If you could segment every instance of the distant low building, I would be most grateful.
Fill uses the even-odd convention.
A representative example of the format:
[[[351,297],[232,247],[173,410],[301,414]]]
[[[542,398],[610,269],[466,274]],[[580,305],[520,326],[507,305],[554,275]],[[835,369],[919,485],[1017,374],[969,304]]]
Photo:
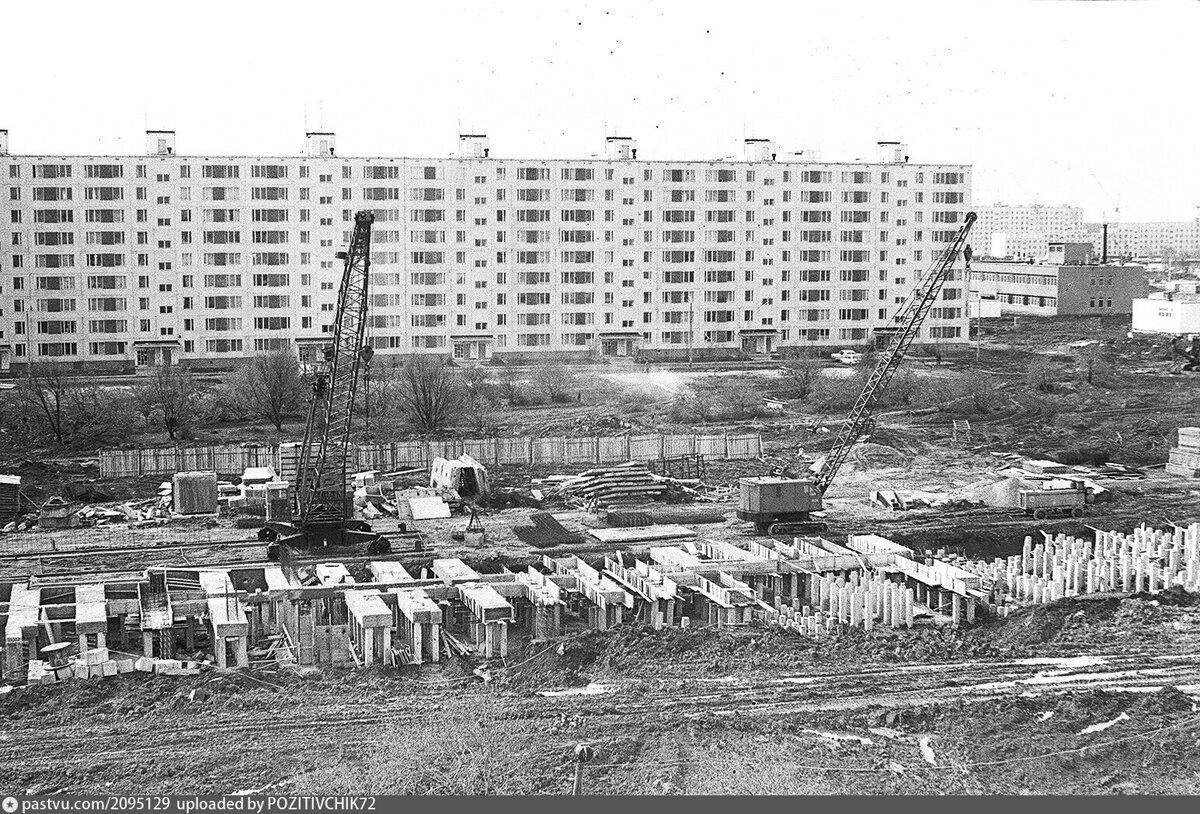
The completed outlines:
[[[1134,299],[1149,296],[1146,268],[1130,264],[1097,264],[1091,244],[1079,242],[1051,242],[1048,247],[1049,261],[1040,263],[1008,261],[978,260],[972,263],[969,303],[995,301],[1002,313],[1038,314],[1047,316],[1066,315],[1131,314]]]
[[[1154,293],[1150,297],[1134,299],[1132,310],[1132,331],[1139,333],[1163,334],[1172,336],[1189,335],[1200,335],[1200,297],[1194,293],[1177,294],[1165,293]]]
[[[982,297],[977,294],[973,294],[968,301],[968,318],[972,320],[979,318],[997,318],[1002,316],[1002,311],[999,301],[994,298],[994,296]]]

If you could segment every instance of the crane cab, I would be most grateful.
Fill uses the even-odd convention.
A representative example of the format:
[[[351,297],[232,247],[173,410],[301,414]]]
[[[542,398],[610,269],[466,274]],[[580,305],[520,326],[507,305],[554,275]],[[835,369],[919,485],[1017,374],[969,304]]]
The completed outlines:
[[[746,477],[739,480],[740,492],[737,514],[739,519],[752,521],[759,532],[778,533],[784,531],[795,531],[800,533],[825,530],[826,524],[811,521],[811,514],[823,510],[822,497],[810,478]]]

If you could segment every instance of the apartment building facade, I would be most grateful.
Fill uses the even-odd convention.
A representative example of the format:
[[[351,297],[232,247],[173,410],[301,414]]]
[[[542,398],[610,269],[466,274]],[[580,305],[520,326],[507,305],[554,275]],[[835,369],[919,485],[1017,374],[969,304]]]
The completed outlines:
[[[974,228],[978,256],[993,256],[1021,260],[1046,258],[1050,242],[1080,240],[1085,237],[1082,208],[1068,206],[1016,205],[997,204],[977,208],[978,219]]]
[[[881,143],[878,163],[826,163],[780,158],[768,140],[747,139],[745,161],[640,161],[632,138],[610,137],[604,161],[491,158],[487,136],[461,136],[457,158],[338,158],[333,133],[309,133],[303,157],[184,156],[177,153],[173,132],[148,132],[146,156],[9,156],[5,131],[0,133],[0,368],[21,370],[31,362],[55,360],[94,370],[126,370],[166,363],[221,370],[252,354],[288,347],[313,360],[331,337],[342,264],[334,255],[348,241],[356,210],[373,210],[368,340],[380,355],[438,354],[460,359],[619,356],[704,359],[857,344],[892,318],[916,281],[956,232],[970,207],[971,171],[967,165],[908,164],[903,144]],[[966,340],[966,293],[961,269],[954,270],[918,341],[952,345]]]
[[[1173,252],[1177,258],[1200,258],[1200,218],[1189,221],[1147,222],[1131,222],[1110,226],[1110,245],[1115,232],[1116,244],[1121,253],[1137,257],[1168,257]]]

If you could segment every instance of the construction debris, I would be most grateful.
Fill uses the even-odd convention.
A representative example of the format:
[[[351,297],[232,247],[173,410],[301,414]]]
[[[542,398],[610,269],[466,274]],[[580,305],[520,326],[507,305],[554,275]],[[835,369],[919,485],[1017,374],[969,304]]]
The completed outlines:
[[[80,526],[79,508],[74,506],[65,499],[59,496],[53,496],[42,505],[38,518],[38,527],[59,529],[76,527]]]
[[[531,525],[514,527],[513,531],[521,541],[536,548],[545,548],[562,545],[572,545],[584,542],[584,537],[577,533],[569,531],[550,513],[542,512],[532,513],[528,518]]]

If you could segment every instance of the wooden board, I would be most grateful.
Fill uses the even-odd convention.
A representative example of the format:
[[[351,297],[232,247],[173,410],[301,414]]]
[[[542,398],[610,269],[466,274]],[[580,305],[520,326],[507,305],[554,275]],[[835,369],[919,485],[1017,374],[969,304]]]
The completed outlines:
[[[600,542],[612,544],[624,544],[638,542],[674,539],[691,539],[697,537],[697,532],[679,525],[655,525],[657,526],[618,528],[594,529],[588,530],[588,534]]]

